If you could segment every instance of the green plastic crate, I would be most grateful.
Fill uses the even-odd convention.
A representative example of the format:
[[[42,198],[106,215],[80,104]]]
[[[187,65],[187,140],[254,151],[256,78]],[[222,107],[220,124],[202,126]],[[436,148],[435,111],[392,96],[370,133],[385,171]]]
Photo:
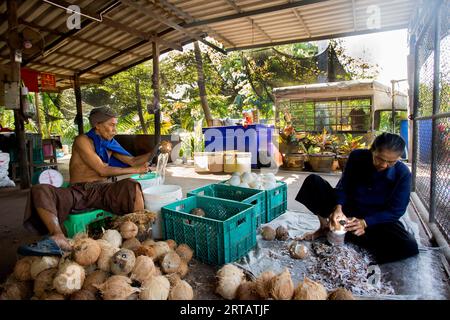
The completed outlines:
[[[255,211],[256,223],[256,229],[262,224],[266,223],[266,198],[263,190],[260,190],[238,187],[221,184],[211,184],[196,189],[191,191],[187,195],[187,197],[197,195],[202,196],[206,196],[236,201],[245,203],[250,204],[254,206],[253,210]]]
[[[186,243],[193,249],[196,259],[208,264],[217,265],[221,265],[235,261],[248,253],[256,244],[256,219],[251,205],[229,200],[204,196],[192,196],[185,199],[177,201],[162,208],[163,226],[165,239],[173,239],[178,243]],[[195,208],[202,208],[205,212],[205,217],[195,216],[188,213]]]
[[[286,212],[287,208],[287,184],[282,181],[277,181],[277,187],[266,191],[267,207],[267,213],[266,222],[269,222]]]
[[[105,219],[109,217],[113,218],[115,215],[106,211],[99,209],[94,210],[81,213],[73,214],[69,214],[67,220],[64,221],[64,226],[67,232],[67,237],[71,238],[78,233],[87,232],[88,230],[88,226],[91,225],[96,224],[100,227],[103,223]]]

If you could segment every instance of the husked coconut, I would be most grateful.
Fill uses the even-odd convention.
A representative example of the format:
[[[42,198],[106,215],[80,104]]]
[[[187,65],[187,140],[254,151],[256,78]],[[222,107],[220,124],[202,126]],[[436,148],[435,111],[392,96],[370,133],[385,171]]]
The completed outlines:
[[[193,256],[193,252],[191,248],[186,244],[180,244],[176,249],[175,253],[176,252],[179,255],[181,259],[187,263],[191,260]]]
[[[164,241],[158,241],[151,247],[153,247],[155,251],[155,255],[154,259],[158,260],[162,258],[167,253],[171,251],[171,250],[168,244]]]
[[[98,285],[93,283],[93,286],[100,290],[101,293],[104,300],[127,300],[129,296],[136,292],[139,292],[139,289],[131,286],[131,280],[127,277],[119,275],[114,275],[107,279],[104,283]]]
[[[334,290],[328,295],[328,300],[355,300],[355,299],[352,293],[348,290],[344,288],[338,288]]]
[[[242,174],[241,178],[241,182],[245,183],[250,184],[254,181],[254,177],[251,172],[246,172]]]
[[[141,245],[134,251],[136,256],[140,256],[142,255],[150,257],[150,258],[155,259],[156,255],[156,250],[151,246],[145,245]]]
[[[82,288],[85,278],[85,271],[83,267],[76,263],[71,261],[65,261],[60,267],[53,281],[53,286],[57,292],[64,295],[68,295]]]
[[[243,281],[238,288],[237,293],[237,299],[240,300],[257,300],[261,299],[256,290],[256,283],[248,281]]]
[[[170,289],[169,298],[169,300],[193,300],[194,296],[194,293],[192,287],[186,281],[182,280],[176,282],[174,286]]]
[[[34,289],[33,289],[35,296],[40,297],[44,295],[44,293],[49,292],[53,290],[53,283],[54,277],[55,277],[58,270],[57,268],[53,268],[42,271],[39,275],[38,275],[34,282]]]
[[[57,267],[59,262],[59,258],[58,257],[50,256],[45,256],[38,258],[34,259],[31,265],[30,270],[31,277],[35,280],[39,273],[45,270]]]
[[[182,261],[179,255],[175,252],[170,252],[166,254],[165,254],[160,264],[161,268],[164,273],[174,273],[178,271],[182,262]]]
[[[121,249],[115,253],[112,257],[110,261],[110,268],[112,273],[116,275],[127,275],[133,270],[135,263],[136,260],[135,255],[132,250],[125,249]]]
[[[305,277],[303,281],[299,283],[294,293],[294,300],[327,300],[327,292],[325,288],[321,283],[317,282]]]
[[[169,246],[171,250],[175,250],[177,246],[177,245],[176,241],[172,239],[169,239],[165,241]]]
[[[205,212],[202,208],[195,208],[191,210],[190,209],[190,214],[193,215],[203,217],[205,217],[206,213]]]
[[[32,295],[32,281],[19,281],[11,275],[6,281],[3,287],[3,291],[0,296],[0,300],[29,300]]]
[[[108,278],[108,273],[102,270],[97,270],[92,273],[86,277],[85,281],[84,281],[82,289],[90,291],[95,294],[98,290],[94,285],[99,285],[105,282]]]
[[[120,233],[123,239],[130,239],[136,237],[138,233],[138,226],[134,223],[130,221],[124,221],[120,226]]]
[[[133,237],[133,238],[128,239],[125,241],[123,243],[121,248],[126,249],[128,249],[134,251],[141,246],[141,244],[139,240],[137,238]]]
[[[287,268],[283,272],[272,278],[271,289],[271,297],[276,300],[291,300],[294,293],[294,285],[290,273]]]
[[[189,268],[187,263],[184,261],[182,261],[177,272],[176,273],[182,278],[184,278],[187,274],[189,272]]]
[[[97,300],[95,294],[92,292],[88,290],[80,290],[75,292],[70,296],[70,300]]]
[[[230,300],[235,299],[236,297],[237,290],[242,281],[244,280],[245,276],[241,269],[231,264],[227,264],[221,268],[217,273],[218,283],[216,290],[216,292],[224,298]]]
[[[288,239],[289,237],[289,233],[287,229],[283,226],[278,226],[276,230],[276,239],[282,241],[284,241]]]
[[[166,277],[162,276],[153,276],[144,282],[141,287],[140,296],[139,296],[141,300],[167,300],[169,296],[170,290],[170,282]]]
[[[295,259],[302,259],[306,258],[309,254],[309,251],[307,247],[302,243],[295,241],[289,246],[289,252],[291,257]]]
[[[27,256],[17,261],[15,265],[13,273],[16,279],[20,281],[28,281],[33,279],[31,275],[31,265],[35,259],[40,259],[37,257],[31,256]]]
[[[269,226],[264,226],[261,231],[261,234],[264,240],[271,241],[275,239],[276,235],[276,231],[272,228]]]
[[[141,255],[143,256],[137,256],[136,261],[130,278],[133,280],[136,280],[142,283],[153,275],[155,270],[155,266],[153,260],[149,257]]]
[[[119,231],[113,229],[109,229],[105,231],[102,237],[102,239],[108,241],[113,247],[120,248],[122,244],[122,237]]]
[[[75,262],[83,266],[87,266],[96,263],[99,257],[101,252],[101,248],[99,244],[95,240],[88,238],[84,238],[74,242],[73,251],[73,255]]]
[[[272,283],[272,279],[277,275],[271,271],[266,271],[262,273],[261,274],[255,281],[256,286],[256,290],[259,296],[263,299],[268,299],[270,296]]]
[[[99,269],[106,272],[110,272],[110,266],[111,260],[115,253],[119,251],[120,249],[116,247],[112,246],[109,242],[107,244],[103,244],[101,251],[101,252],[97,261],[97,265]]]

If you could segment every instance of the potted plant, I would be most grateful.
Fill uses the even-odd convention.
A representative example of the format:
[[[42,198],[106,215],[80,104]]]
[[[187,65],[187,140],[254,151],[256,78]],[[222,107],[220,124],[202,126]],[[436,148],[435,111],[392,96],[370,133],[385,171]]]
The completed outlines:
[[[283,155],[283,168],[290,170],[303,170],[306,159],[306,155],[307,151],[302,141],[306,135],[304,134],[297,134],[294,128],[290,124],[284,128],[280,134],[282,141],[287,147],[287,153]]]
[[[308,161],[311,166],[312,170],[316,172],[331,172],[335,158],[336,154],[335,152],[337,144],[337,137],[327,132],[324,128],[322,133],[315,135],[310,135],[307,137],[309,141],[308,154]]]
[[[354,137],[352,134],[348,133],[349,134],[344,134],[344,138],[342,143],[338,148],[338,153],[337,157],[339,164],[340,169],[343,171],[350,153],[354,150],[357,149],[361,149],[366,148],[366,143],[362,142],[363,136]]]

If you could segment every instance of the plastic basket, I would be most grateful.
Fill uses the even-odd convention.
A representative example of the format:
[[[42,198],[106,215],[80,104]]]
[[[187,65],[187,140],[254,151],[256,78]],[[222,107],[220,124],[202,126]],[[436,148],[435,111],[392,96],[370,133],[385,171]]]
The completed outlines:
[[[195,257],[206,264],[219,265],[232,262],[240,258],[256,245],[256,220],[251,205],[229,200],[209,197],[205,196],[192,196],[163,207],[162,210],[164,231],[165,239],[173,239],[178,243],[187,243],[194,251]],[[206,212],[204,217],[192,215],[188,213],[195,208],[201,208]]]
[[[64,226],[67,232],[67,237],[71,238],[78,233],[88,232],[88,226],[93,224],[97,224],[97,227],[101,227],[106,218],[110,217],[112,218],[116,216],[106,211],[99,209],[95,210],[89,211],[81,213],[69,214],[67,220],[64,221]]]
[[[277,181],[277,187],[266,191],[267,207],[267,211],[266,222],[269,222],[286,212],[287,208],[287,184],[282,181]]]
[[[262,224],[266,222],[266,198],[263,190],[260,190],[238,187],[221,184],[211,184],[196,189],[188,192],[187,197],[196,195],[201,196],[206,196],[236,201],[246,203],[254,206],[253,210],[254,210],[256,221],[256,229]]]

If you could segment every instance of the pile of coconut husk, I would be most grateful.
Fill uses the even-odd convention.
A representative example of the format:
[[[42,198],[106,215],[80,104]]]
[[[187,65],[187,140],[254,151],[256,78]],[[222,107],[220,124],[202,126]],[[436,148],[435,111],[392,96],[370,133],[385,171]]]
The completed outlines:
[[[135,213],[122,217],[116,224],[117,229],[108,229],[97,239],[81,233],[69,240],[74,248],[66,257],[46,256],[42,257],[28,256],[17,261],[13,272],[1,286],[0,293],[0,300],[101,300],[191,300],[195,297],[191,285],[183,279],[189,271],[189,264],[194,252],[185,244],[177,244],[174,240],[156,241],[150,238],[140,241],[137,237],[140,231],[140,226],[144,226],[151,221],[150,216],[145,213]]]

